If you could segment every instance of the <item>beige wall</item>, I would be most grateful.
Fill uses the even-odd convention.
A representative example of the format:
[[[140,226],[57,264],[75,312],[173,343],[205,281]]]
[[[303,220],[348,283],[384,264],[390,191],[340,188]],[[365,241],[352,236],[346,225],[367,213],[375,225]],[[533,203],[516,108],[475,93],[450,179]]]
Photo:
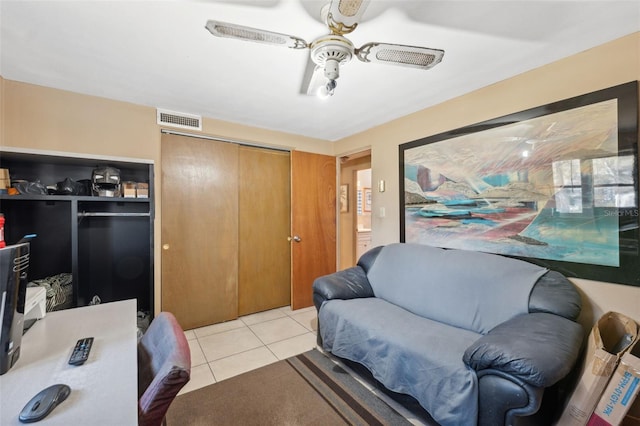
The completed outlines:
[[[2,132],[3,136],[2,145],[22,148],[113,156],[151,159],[158,163],[160,159],[160,127],[156,123],[156,108],[148,107],[2,79],[1,81],[4,107]],[[332,155],[332,146],[322,140],[246,126],[212,119],[204,118],[202,132],[192,131],[188,132],[269,146],[289,148]]]
[[[373,190],[373,203],[372,246],[380,245],[399,241],[399,199],[398,146],[403,143],[556,101],[635,80],[640,80],[640,33],[636,33],[487,87],[336,142],[335,154],[357,151],[360,147],[372,147],[372,187],[381,179],[386,181],[387,190],[383,193]],[[640,321],[640,288],[574,279],[585,300],[582,322],[590,328],[594,318],[609,310],[613,310],[624,313]],[[378,214],[380,207],[385,207],[386,216],[382,219]]]
[[[160,151],[161,127],[156,124],[156,108],[143,106],[2,79],[0,79],[0,147],[9,147],[23,149],[146,159],[153,160],[155,165],[155,197],[156,215],[154,240],[160,242],[161,205],[160,194],[161,177]],[[332,145],[326,141],[204,118],[202,134],[268,146],[274,146],[332,155]],[[160,308],[161,262],[160,243],[155,245],[155,306],[157,312]]]

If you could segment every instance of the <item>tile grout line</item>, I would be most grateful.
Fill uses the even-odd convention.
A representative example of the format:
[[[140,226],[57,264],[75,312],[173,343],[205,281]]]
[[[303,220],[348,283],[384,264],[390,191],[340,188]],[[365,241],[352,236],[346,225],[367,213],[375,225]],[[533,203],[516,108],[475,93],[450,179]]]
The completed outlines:
[[[213,378],[214,382],[215,383],[219,382],[218,381],[208,360],[200,342],[200,339],[194,331],[194,335],[196,336],[196,340],[198,344],[198,346],[204,358],[205,362],[204,364],[206,365],[210,372]]]
[[[294,311],[285,311],[281,308],[275,308],[284,313],[284,316],[260,321],[250,325],[245,322],[242,317],[238,318],[243,325],[239,327],[210,334],[206,336],[202,336],[202,338],[235,330],[246,328],[261,342],[261,345],[255,348],[249,349],[233,354],[211,361],[208,360],[200,342],[200,338],[193,328],[193,334],[200,350],[204,357],[205,363],[210,371],[215,383],[219,382],[210,363],[220,360],[232,357],[246,352],[264,347],[273,355],[276,360],[280,360],[276,353],[268,346],[270,345],[309,334],[313,335],[315,334],[314,330],[310,330],[302,323],[292,316]],[[252,325],[256,325],[280,319],[283,318],[290,318],[297,324],[304,328],[305,332],[279,340],[267,344],[259,337],[251,327]]]

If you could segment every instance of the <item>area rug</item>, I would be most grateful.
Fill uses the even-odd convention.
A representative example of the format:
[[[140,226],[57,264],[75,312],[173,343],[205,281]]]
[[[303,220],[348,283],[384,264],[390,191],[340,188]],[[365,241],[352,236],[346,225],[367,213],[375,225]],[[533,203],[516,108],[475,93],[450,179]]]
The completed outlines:
[[[373,393],[338,364],[324,354],[315,349],[307,352],[178,396],[171,405],[167,415],[167,426],[232,425],[408,425],[413,424]]]

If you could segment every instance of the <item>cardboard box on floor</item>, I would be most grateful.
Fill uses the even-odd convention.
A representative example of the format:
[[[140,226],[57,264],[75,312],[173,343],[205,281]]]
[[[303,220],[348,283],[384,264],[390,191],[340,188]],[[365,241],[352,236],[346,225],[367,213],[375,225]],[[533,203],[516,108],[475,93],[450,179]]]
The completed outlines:
[[[586,425],[597,404],[623,353],[628,350],[638,337],[638,326],[634,320],[622,314],[615,312],[608,312],[597,321],[588,337],[586,358],[583,364],[580,378],[557,424],[564,426],[582,426]]]
[[[623,420],[621,424],[623,426],[640,426],[640,398],[636,398],[635,402],[631,406],[629,411]]]
[[[620,361],[599,401],[593,414],[592,414],[588,424],[590,426],[615,426],[620,425],[633,404],[640,389],[640,344],[637,339],[636,342],[631,349],[622,355]]]

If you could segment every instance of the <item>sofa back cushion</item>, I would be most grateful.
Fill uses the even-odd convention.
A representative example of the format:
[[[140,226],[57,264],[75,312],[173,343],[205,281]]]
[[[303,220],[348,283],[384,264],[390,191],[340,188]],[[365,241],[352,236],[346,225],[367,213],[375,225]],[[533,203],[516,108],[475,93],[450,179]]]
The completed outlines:
[[[484,334],[497,325],[517,315],[528,312],[530,293],[537,280],[547,272],[546,268],[515,259],[479,252],[460,250],[451,250],[416,244],[390,244],[381,249],[367,275],[375,296],[386,300],[420,316],[458,327]]]

